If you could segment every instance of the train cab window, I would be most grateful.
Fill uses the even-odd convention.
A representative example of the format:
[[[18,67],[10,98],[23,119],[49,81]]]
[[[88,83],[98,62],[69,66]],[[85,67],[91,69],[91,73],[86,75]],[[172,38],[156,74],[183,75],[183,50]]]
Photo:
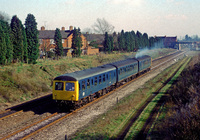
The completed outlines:
[[[95,77],[95,87],[97,84],[97,77]]]
[[[110,81],[111,79],[111,73],[109,73]]]
[[[55,85],[55,90],[63,90],[63,82],[56,82]]]
[[[85,81],[82,81],[82,90],[85,90]]]
[[[115,76],[115,71],[114,73],[114,78]]]
[[[90,87],[90,79],[88,79],[87,82],[87,89],[91,88]]]
[[[103,82],[105,82],[105,74],[103,74]]]
[[[99,76],[99,84],[101,84],[101,76]]]
[[[70,83],[66,82],[65,86],[65,90],[68,91],[74,91],[75,89],[75,84],[74,83]]]

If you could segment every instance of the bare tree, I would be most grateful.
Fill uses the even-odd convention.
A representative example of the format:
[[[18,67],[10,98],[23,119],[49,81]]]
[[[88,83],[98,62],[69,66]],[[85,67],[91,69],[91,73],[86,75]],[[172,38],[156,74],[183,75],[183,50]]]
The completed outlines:
[[[88,33],[92,33],[93,32],[91,28],[85,28],[80,32],[84,34]]]
[[[105,34],[106,31],[108,34],[112,34],[114,30],[114,26],[109,23],[108,24],[108,20],[107,22],[103,17],[103,19],[97,18],[97,20],[92,27],[95,33],[104,34]]]
[[[10,23],[10,19],[11,20],[9,15],[7,13],[0,11],[0,20],[6,21],[6,22]]]

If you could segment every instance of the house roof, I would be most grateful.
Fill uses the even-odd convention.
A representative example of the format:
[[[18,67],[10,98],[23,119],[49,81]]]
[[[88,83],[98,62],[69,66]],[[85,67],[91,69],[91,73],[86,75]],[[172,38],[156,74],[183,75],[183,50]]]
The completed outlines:
[[[103,42],[104,41],[105,35],[101,34],[83,34],[89,42],[90,41]]]
[[[39,30],[39,39],[54,39],[55,31],[56,30]],[[62,31],[61,29],[60,33],[61,32],[62,39],[64,39],[69,38],[67,37],[71,35],[73,31],[68,30]]]

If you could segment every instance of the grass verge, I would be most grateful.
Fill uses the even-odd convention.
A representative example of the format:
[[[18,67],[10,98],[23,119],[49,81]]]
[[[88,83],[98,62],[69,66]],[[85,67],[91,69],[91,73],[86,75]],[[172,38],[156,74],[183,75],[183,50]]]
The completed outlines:
[[[133,125],[130,129],[125,138],[126,139],[134,139],[139,133],[143,127],[150,115],[156,105],[161,98],[162,97],[165,95],[166,91],[170,88],[173,83],[173,80],[174,82],[186,66],[191,59],[190,57],[188,60],[182,61],[181,65],[182,64],[183,64],[176,74],[173,77],[167,84],[167,85],[163,87],[160,91],[155,97],[143,111],[140,116]]]

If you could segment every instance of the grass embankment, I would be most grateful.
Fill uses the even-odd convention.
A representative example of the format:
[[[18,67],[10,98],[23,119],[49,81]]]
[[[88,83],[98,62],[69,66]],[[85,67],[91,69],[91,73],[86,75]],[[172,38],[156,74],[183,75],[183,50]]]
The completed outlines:
[[[64,73],[68,73],[94,67],[115,61],[116,61],[130,57],[135,57],[135,52],[133,53],[121,53],[105,54],[90,56],[82,56],[79,58],[68,58],[66,57],[62,59],[58,60],[38,60],[38,63],[34,65],[25,64],[21,63],[12,64],[7,66],[0,66],[0,107],[6,104],[6,106],[15,103],[27,100],[44,94],[51,90],[51,85],[53,78],[59,75]],[[161,55],[165,55],[172,52],[177,50],[171,49],[159,49],[155,50],[152,50],[148,52],[153,58],[159,57]]]
[[[130,95],[126,97],[122,100],[113,108],[106,113],[102,115],[89,124],[88,123],[88,127],[84,128],[83,130],[76,133],[76,137],[73,138],[76,139],[115,139],[126,123],[130,118],[136,111],[146,100],[146,99],[154,93],[162,84],[164,82],[173,74],[181,64],[182,63],[177,63],[172,66],[164,71],[160,74],[151,80],[146,83],[143,87],[135,91]],[[185,60],[181,61],[182,62]]]
[[[194,139],[200,139],[200,93],[200,83],[199,79],[200,75],[200,66],[199,59],[200,61],[200,56],[197,57],[194,57],[190,63],[188,68],[182,72],[180,78],[179,76],[178,80],[167,93],[169,94],[169,98],[162,110],[161,114],[156,122],[155,128],[153,129],[151,134],[148,139],[181,139],[185,140]]]
[[[121,60],[119,59],[124,59],[129,56],[135,54],[129,53],[118,53],[120,54],[115,54],[95,56],[83,56],[79,58],[65,58],[58,60],[39,60],[38,63],[34,65],[30,64],[23,64],[21,63],[13,64],[6,66],[1,66],[0,69],[0,104],[7,103],[11,103],[23,101],[36,97],[45,93],[46,92],[51,91],[51,85],[53,78],[61,74],[70,72],[77,71],[93,67],[114,61]]]

